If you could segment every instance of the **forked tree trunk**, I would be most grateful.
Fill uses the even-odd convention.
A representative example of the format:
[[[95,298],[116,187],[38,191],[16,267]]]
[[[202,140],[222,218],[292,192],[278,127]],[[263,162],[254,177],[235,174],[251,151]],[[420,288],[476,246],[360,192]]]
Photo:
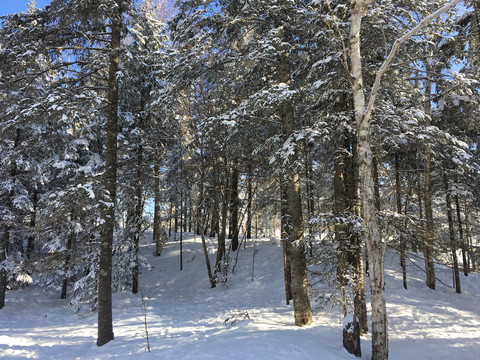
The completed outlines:
[[[122,12],[121,5],[118,1],[115,1],[115,5],[112,10],[111,23],[111,50],[109,62],[108,93],[108,113],[106,129],[107,137],[106,141],[105,188],[108,195],[103,209],[104,221],[100,242],[100,259],[98,277],[98,328],[97,345],[101,346],[114,339],[112,319],[112,250],[115,220],[116,182],[117,160],[117,139],[118,131],[117,127],[118,111],[118,85],[117,74],[119,70]]]
[[[362,200],[364,211],[364,221],[368,257],[370,264],[370,278],[372,313],[372,360],[383,360],[388,358],[388,340],[386,308],[384,289],[385,285],[384,274],[384,247],[380,237],[375,209],[374,182],[372,176],[373,167],[370,134],[370,120],[378,90],[383,76],[399,50],[401,45],[436,18],[456,5],[461,0],[453,0],[422,19],[417,25],[395,41],[387,57],[376,74],[367,106],[365,106],[365,99],[363,82],[361,49],[361,22],[372,0],[350,0],[351,17],[350,40],[351,85],[352,85],[359,149],[360,171],[362,182]]]
[[[384,247],[379,233],[375,203],[373,171],[373,160],[370,136],[370,120],[368,115],[365,111],[365,99],[363,82],[361,48],[361,21],[366,12],[371,0],[351,0],[350,57],[352,80],[352,87],[354,99],[354,107],[357,129],[363,210],[367,249],[369,265],[372,313],[372,359],[381,360],[388,358],[388,338],[385,294],[384,263]]]

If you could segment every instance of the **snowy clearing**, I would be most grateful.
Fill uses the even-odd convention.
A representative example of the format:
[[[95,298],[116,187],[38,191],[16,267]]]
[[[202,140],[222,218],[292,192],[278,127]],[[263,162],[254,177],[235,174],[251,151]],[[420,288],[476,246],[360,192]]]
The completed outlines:
[[[301,328],[293,327],[293,308],[284,304],[282,247],[279,241],[265,238],[247,241],[246,248],[241,247],[234,274],[229,274],[228,285],[210,289],[200,239],[194,240],[191,234],[184,242],[183,271],[179,271],[179,242],[172,241],[167,244],[161,257],[153,257],[154,246],[145,242],[141,250],[154,267],[153,271],[142,273],[140,279],[143,293],[151,297],[147,314],[151,353],[147,352],[140,297],[127,293],[114,294],[114,324],[115,340],[102,347],[96,347],[96,314],[73,314],[71,309],[65,307],[69,300],[58,300],[58,294],[45,295],[41,289],[32,287],[8,293],[6,307],[0,311],[0,359],[271,359],[354,359],[342,348],[342,316],[338,309],[316,315],[312,325]],[[480,280],[478,274],[461,277],[463,294],[456,294],[453,289],[439,283],[435,292],[425,286],[421,270],[409,263],[408,274],[409,291],[403,289],[399,260],[393,252],[387,258],[386,271],[390,345],[390,359],[450,359],[475,360],[480,352],[480,314]],[[437,275],[444,283],[451,284],[451,271],[445,268],[437,267]],[[362,338],[363,360],[371,357],[369,335]],[[209,239],[212,261],[216,239]],[[419,258],[416,262],[421,268],[423,262]],[[252,267],[255,275],[252,282]],[[254,247],[256,252],[253,266]]]

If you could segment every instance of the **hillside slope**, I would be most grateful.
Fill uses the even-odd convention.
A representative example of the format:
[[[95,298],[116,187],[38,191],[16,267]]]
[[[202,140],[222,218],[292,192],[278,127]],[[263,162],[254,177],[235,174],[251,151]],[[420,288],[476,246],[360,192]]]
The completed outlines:
[[[279,241],[265,238],[247,241],[246,248],[241,247],[234,275],[230,273],[226,287],[220,283],[214,290],[210,288],[200,239],[189,236],[184,242],[183,271],[179,271],[179,242],[168,242],[161,257],[153,257],[153,245],[145,242],[141,250],[154,267],[152,271],[142,273],[140,278],[143,293],[151,298],[147,314],[151,353],[147,352],[140,297],[127,293],[114,294],[114,324],[115,340],[100,348],[96,346],[96,314],[74,315],[71,309],[65,308],[67,301],[44,295],[41,289],[28,288],[8,293],[6,306],[0,313],[0,359],[224,359],[354,359],[343,349],[341,335],[342,317],[338,309],[316,315],[312,325],[301,328],[293,327],[293,308],[284,304],[282,247]],[[475,360],[480,352],[480,277],[476,274],[462,278],[463,294],[455,294],[454,289],[440,284],[435,292],[425,287],[421,270],[409,262],[409,291],[403,289],[397,256],[393,253],[388,256],[386,272],[390,338],[390,359],[452,359]],[[362,341],[363,359],[370,359],[370,344],[368,334]],[[445,283],[451,283],[451,273],[446,269],[438,267],[437,273]],[[209,238],[212,263],[214,254],[215,240]]]

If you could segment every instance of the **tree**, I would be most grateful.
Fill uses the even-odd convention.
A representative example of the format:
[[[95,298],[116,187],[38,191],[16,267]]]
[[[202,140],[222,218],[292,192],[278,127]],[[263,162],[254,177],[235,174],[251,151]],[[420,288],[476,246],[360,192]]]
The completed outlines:
[[[393,60],[400,46],[412,36],[419,31],[428,23],[438,16],[456,5],[460,1],[454,0],[421,20],[417,25],[403,36],[396,40],[381,67],[376,74],[374,84],[370,91],[367,106],[365,100],[365,91],[363,80],[361,41],[362,18],[366,15],[368,8],[373,0],[350,1],[351,18],[350,39],[350,62],[352,78],[351,82],[354,98],[354,106],[358,138],[362,199],[366,237],[366,244],[370,269],[370,280],[372,311],[372,359],[388,359],[388,339],[386,307],[384,289],[385,285],[384,272],[384,248],[378,228],[378,222],[375,207],[375,202],[372,155],[370,135],[370,119],[375,103],[375,98],[380,86],[381,79]]]

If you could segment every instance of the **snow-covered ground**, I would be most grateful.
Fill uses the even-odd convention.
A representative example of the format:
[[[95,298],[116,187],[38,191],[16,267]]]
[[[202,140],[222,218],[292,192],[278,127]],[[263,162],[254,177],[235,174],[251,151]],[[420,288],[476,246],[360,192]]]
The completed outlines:
[[[200,239],[190,236],[184,243],[183,271],[179,271],[179,242],[169,242],[160,258],[153,257],[153,245],[145,243],[141,250],[154,266],[153,271],[140,274],[143,293],[151,297],[147,314],[151,352],[146,352],[146,343],[140,298],[129,293],[114,294],[114,324],[115,340],[101,347],[96,346],[96,314],[76,315],[66,305],[68,301],[45,295],[41,289],[29,288],[7,293],[6,307],[0,311],[0,359],[7,359],[223,359],[354,359],[342,347],[342,317],[338,309],[316,315],[312,325],[301,328],[293,326],[293,307],[284,304],[282,249],[280,241],[269,239],[248,240],[245,249],[241,248],[234,274],[229,274],[227,286],[220,285],[210,290]],[[436,292],[425,287],[422,271],[409,263],[408,290],[403,290],[400,268],[395,254],[389,254],[386,271],[390,345],[390,359],[404,360],[451,359],[473,360],[480,358],[480,275],[461,276],[463,294],[456,294],[453,289],[438,283]],[[371,358],[371,346],[368,335],[362,338],[363,359]],[[437,274],[443,282],[451,284],[451,273],[448,269],[437,267]],[[209,239],[213,263],[215,239]]]

